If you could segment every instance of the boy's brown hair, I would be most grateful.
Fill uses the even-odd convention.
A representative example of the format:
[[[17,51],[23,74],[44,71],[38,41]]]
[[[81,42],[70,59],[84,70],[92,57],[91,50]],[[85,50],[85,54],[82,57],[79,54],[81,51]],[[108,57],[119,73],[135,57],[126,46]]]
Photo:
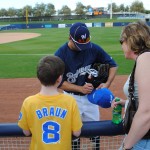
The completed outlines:
[[[64,63],[59,57],[55,56],[46,56],[42,58],[39,62],[37,68],[37,76],[40,81],[42,85],[47,86],[53,85],[57,82],[56,81],[60,75],[63,75],[65,69],[65,65]]]

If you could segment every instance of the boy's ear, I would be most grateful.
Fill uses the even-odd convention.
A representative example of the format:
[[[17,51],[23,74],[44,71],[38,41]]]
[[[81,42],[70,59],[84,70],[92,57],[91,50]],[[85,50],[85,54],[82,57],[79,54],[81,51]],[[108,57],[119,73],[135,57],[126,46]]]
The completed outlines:
[[[62,79],[62,75],[60,75],[57,80],[56,82],[61,83]]]

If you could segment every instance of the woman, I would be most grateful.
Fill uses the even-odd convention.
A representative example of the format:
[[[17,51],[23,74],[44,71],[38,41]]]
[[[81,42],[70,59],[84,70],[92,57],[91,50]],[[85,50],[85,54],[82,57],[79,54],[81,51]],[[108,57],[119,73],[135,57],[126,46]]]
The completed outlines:
[[[125,58],[134,60],[136,63],[135,72],[133,72],[134,78],[134,85],[133,83],[134,91],[134,97],[136,97],[136,102],[138,105],[136,112],[133,118],[131,126],[127,135],[125,138],[120,150],[150,150],[150,136],[146,138],[143,138],[149,130],[150,128],[150,28],[143,22],[139,22],[135,23],[131,23],[124,27],[121,34],[121,38],[120,42],[124,53]],[[124,92],[128,99],[129,99],[129,93],[128,91],[129,87],[130,75],[124,86]],[[127,105],[127,101],[122,99],[121,98],[120,102],[114,102],[113,100],[112,107],[114,107],[118,104],[120,104],[123,106]]]

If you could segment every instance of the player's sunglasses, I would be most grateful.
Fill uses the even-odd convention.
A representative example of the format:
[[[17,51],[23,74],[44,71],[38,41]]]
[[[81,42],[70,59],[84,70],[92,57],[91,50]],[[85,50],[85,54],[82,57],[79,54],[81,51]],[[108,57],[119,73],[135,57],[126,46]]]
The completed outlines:
[[[89,38],[83,39],[78,39],[77,41],[73,39],[74,38],[70,35],[71,38],[75,43],[80,44],[86,44],[90,42],[91,36],[87,37]]]

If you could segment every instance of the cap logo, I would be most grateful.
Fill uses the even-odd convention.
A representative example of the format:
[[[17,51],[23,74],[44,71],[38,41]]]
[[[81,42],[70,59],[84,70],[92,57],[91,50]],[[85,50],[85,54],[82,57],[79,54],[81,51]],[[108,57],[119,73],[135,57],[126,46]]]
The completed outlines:
[[[86,33],[85,35],[81,35],[81,37],[83,40],[86,39]]]

